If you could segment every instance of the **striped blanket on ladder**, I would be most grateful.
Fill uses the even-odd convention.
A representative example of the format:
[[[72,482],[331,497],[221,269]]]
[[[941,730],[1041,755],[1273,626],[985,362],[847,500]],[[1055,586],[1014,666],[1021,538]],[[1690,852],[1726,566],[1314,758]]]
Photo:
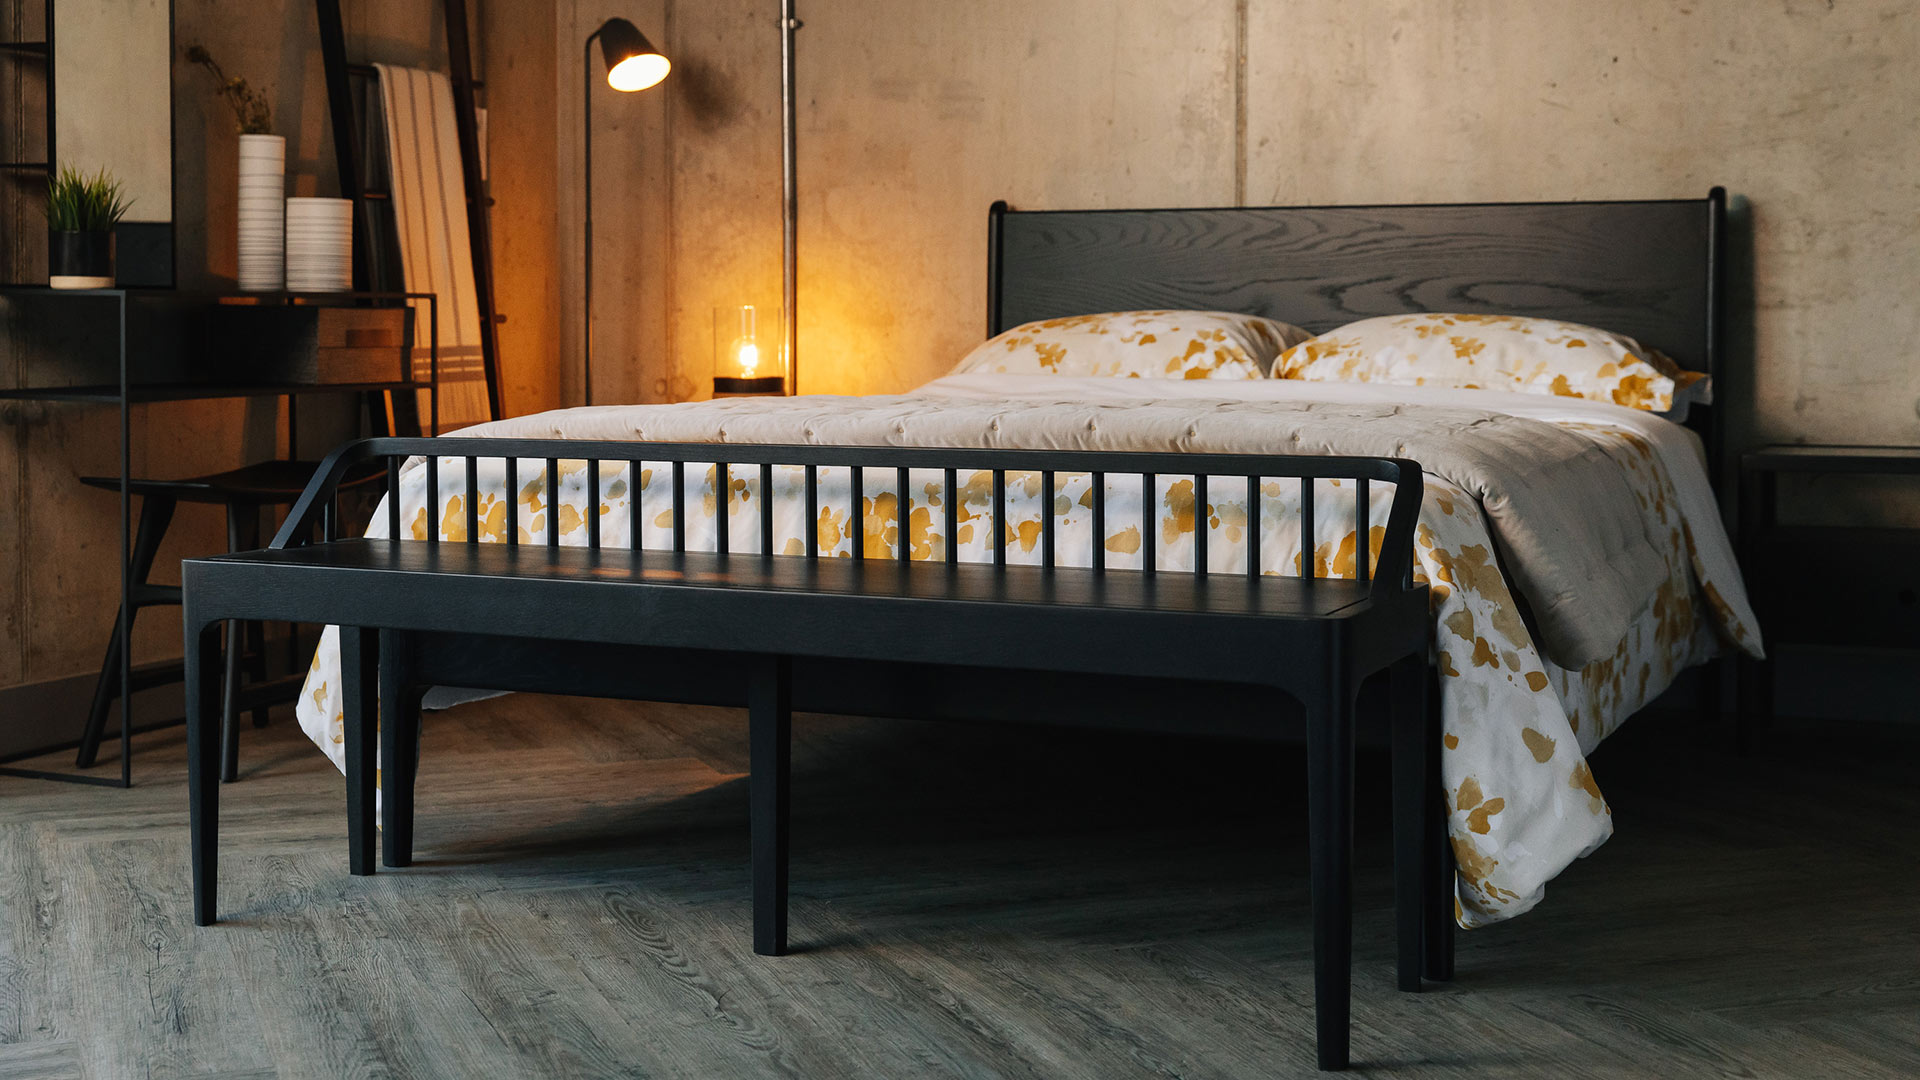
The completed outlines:
[[[443,428],[490,420],[483,351],[481,316],[472,263],[467,206],[450,79],[442,73],[376,64],[398,248],[406,292],[431,292],[437,295],[440,387],[439,418]],[[430,322],[422,310],[416,320],[415,378],[427,378]],[[428,418],[429,404],[423,392],[418,405],[423,423]]]

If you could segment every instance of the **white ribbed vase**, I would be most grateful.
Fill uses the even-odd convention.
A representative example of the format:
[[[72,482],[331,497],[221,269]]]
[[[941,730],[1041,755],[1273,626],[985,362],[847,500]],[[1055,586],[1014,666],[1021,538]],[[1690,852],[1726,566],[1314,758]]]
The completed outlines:
[[[238,179],[237,252],[239,289],[247,291],[278,291],[285,285],[285,138],[273,135],[241,134],[238,142]]]

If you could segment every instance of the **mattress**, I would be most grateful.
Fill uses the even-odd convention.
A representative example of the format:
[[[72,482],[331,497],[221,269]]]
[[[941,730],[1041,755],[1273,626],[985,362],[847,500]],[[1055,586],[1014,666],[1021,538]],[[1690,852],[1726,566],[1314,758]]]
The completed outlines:
[[[945,377],[904,396],[764,399],[562,410],[467,428],[461,436],[645,441],[794,443],[1360,454],[1414,457],[1427,471],[1416,545],[1416,578],[1430,584],[1443,726],[1442,767],[1457,865],[1457,919],[1467,928],[1510,918],[1539,903],[1552,876],[1611,836],[1611,812],[1585,756],[1620,723],[1664,690],[1681,670],[1731,648],[1760,656],[1760,641],[1694,437],[1684,428],[1645,412],[1584,400],[1498,392],[1267,380],[1232,382],[968,375]],[[1055,511],[1061,565],[1087,565],[1096,539],[1113,569],[1139,565],[1143,530],[1152,529],[1160,568],[1190,568],[1196,528],[1207,528],[1209,571],[1245,573],[1247,530],[1260,528],[1263,572],[1353,575],[1358,544],[1380,542],[1352,532],[1353,484],[1319,481],[1314,536],[1299,535],[1297,481],[1264,480],[1255,521],[1244,484],[1216,478],[1200,508],[1190,478],[1162,476],[1149,495],[1136,477],[1108,476],[1106,536],[1092,537],[1090,476],[1061,474],[1047,493],[1038,474],[1009,476],[1005,527],[991,527],[991,476],[962,470],[949,493],[939,471],[913,471],[904,523],[892,468],[868,470],[862,480],[866,503],[854,512],[846,470],[822,470],[818,518],[806,520],[800,469],[776,469],[772,492],[761,492],[755,469],[737,470],[718,494],[712,467],[685,469],[687,546],[706,549],[724,520],[733,551],[757,551],[760,499],[773,501],[776,553],[799,554],[811,529],[824,555],[850,555],[852,530],[860,528],[869,557],[888,557],[903,537],[914,559],[942,559],[950,542],[962,561],[990,561],[997,542],[1011,563],[1038,563],[1041,513]],[[506,540],[508,497],[517,501],[523,540],[539,537],[556,514],[563,545],[586,543],[586,513],[600,514],[603,544],[625,547],[635,526],[646,548],[669,548],[674,527],[668,463],[606,464],[590,498],[585,461],[564,462],[551,491],[540,461],[519,464],[520,490],[507,492],[502,462],[483,463],[476,507],[482,543]],[[411,538],[467,539],[463,467],[448,461],[434,497],[417,462],[402,473],[402,521]],[[338,766],[343,764],[337,635],[326,631],[297,708],[303,728]],[[1373,484],[1374,521],[1384,522],[1392,485]],[[947,498],[958,500],[956,536],[941,536]],[[368,535],[385,536],[383,510]]]

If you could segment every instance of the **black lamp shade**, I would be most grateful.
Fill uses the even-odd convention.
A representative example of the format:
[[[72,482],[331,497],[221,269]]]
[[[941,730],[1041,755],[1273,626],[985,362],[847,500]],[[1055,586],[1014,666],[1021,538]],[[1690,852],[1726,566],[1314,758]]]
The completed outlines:
[[[615,17],[606,21],[597,31],[606,65],[609,85],[616,90],[632,92],[646,89],[660,82],[669,72],[671,65],[667,58],[655,48],[633,23],[623,18]]]

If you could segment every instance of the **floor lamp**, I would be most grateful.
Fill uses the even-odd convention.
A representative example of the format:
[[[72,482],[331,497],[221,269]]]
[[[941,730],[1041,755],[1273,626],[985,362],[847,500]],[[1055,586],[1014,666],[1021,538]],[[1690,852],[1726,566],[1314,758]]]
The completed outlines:
[[[583,64],[584,86],[583,106],[584,276],[584,334],[583,375],[585,404],[593,404],[592,358],[593,354],[592,131],[591,115],[594,85],[592,63],[593,44],[598,38],[606,67],[606,81],[615,91],[638,92],[661,83],[671,69],[670,61],[628,20],[614,16],[605,22],[585,40]]]

